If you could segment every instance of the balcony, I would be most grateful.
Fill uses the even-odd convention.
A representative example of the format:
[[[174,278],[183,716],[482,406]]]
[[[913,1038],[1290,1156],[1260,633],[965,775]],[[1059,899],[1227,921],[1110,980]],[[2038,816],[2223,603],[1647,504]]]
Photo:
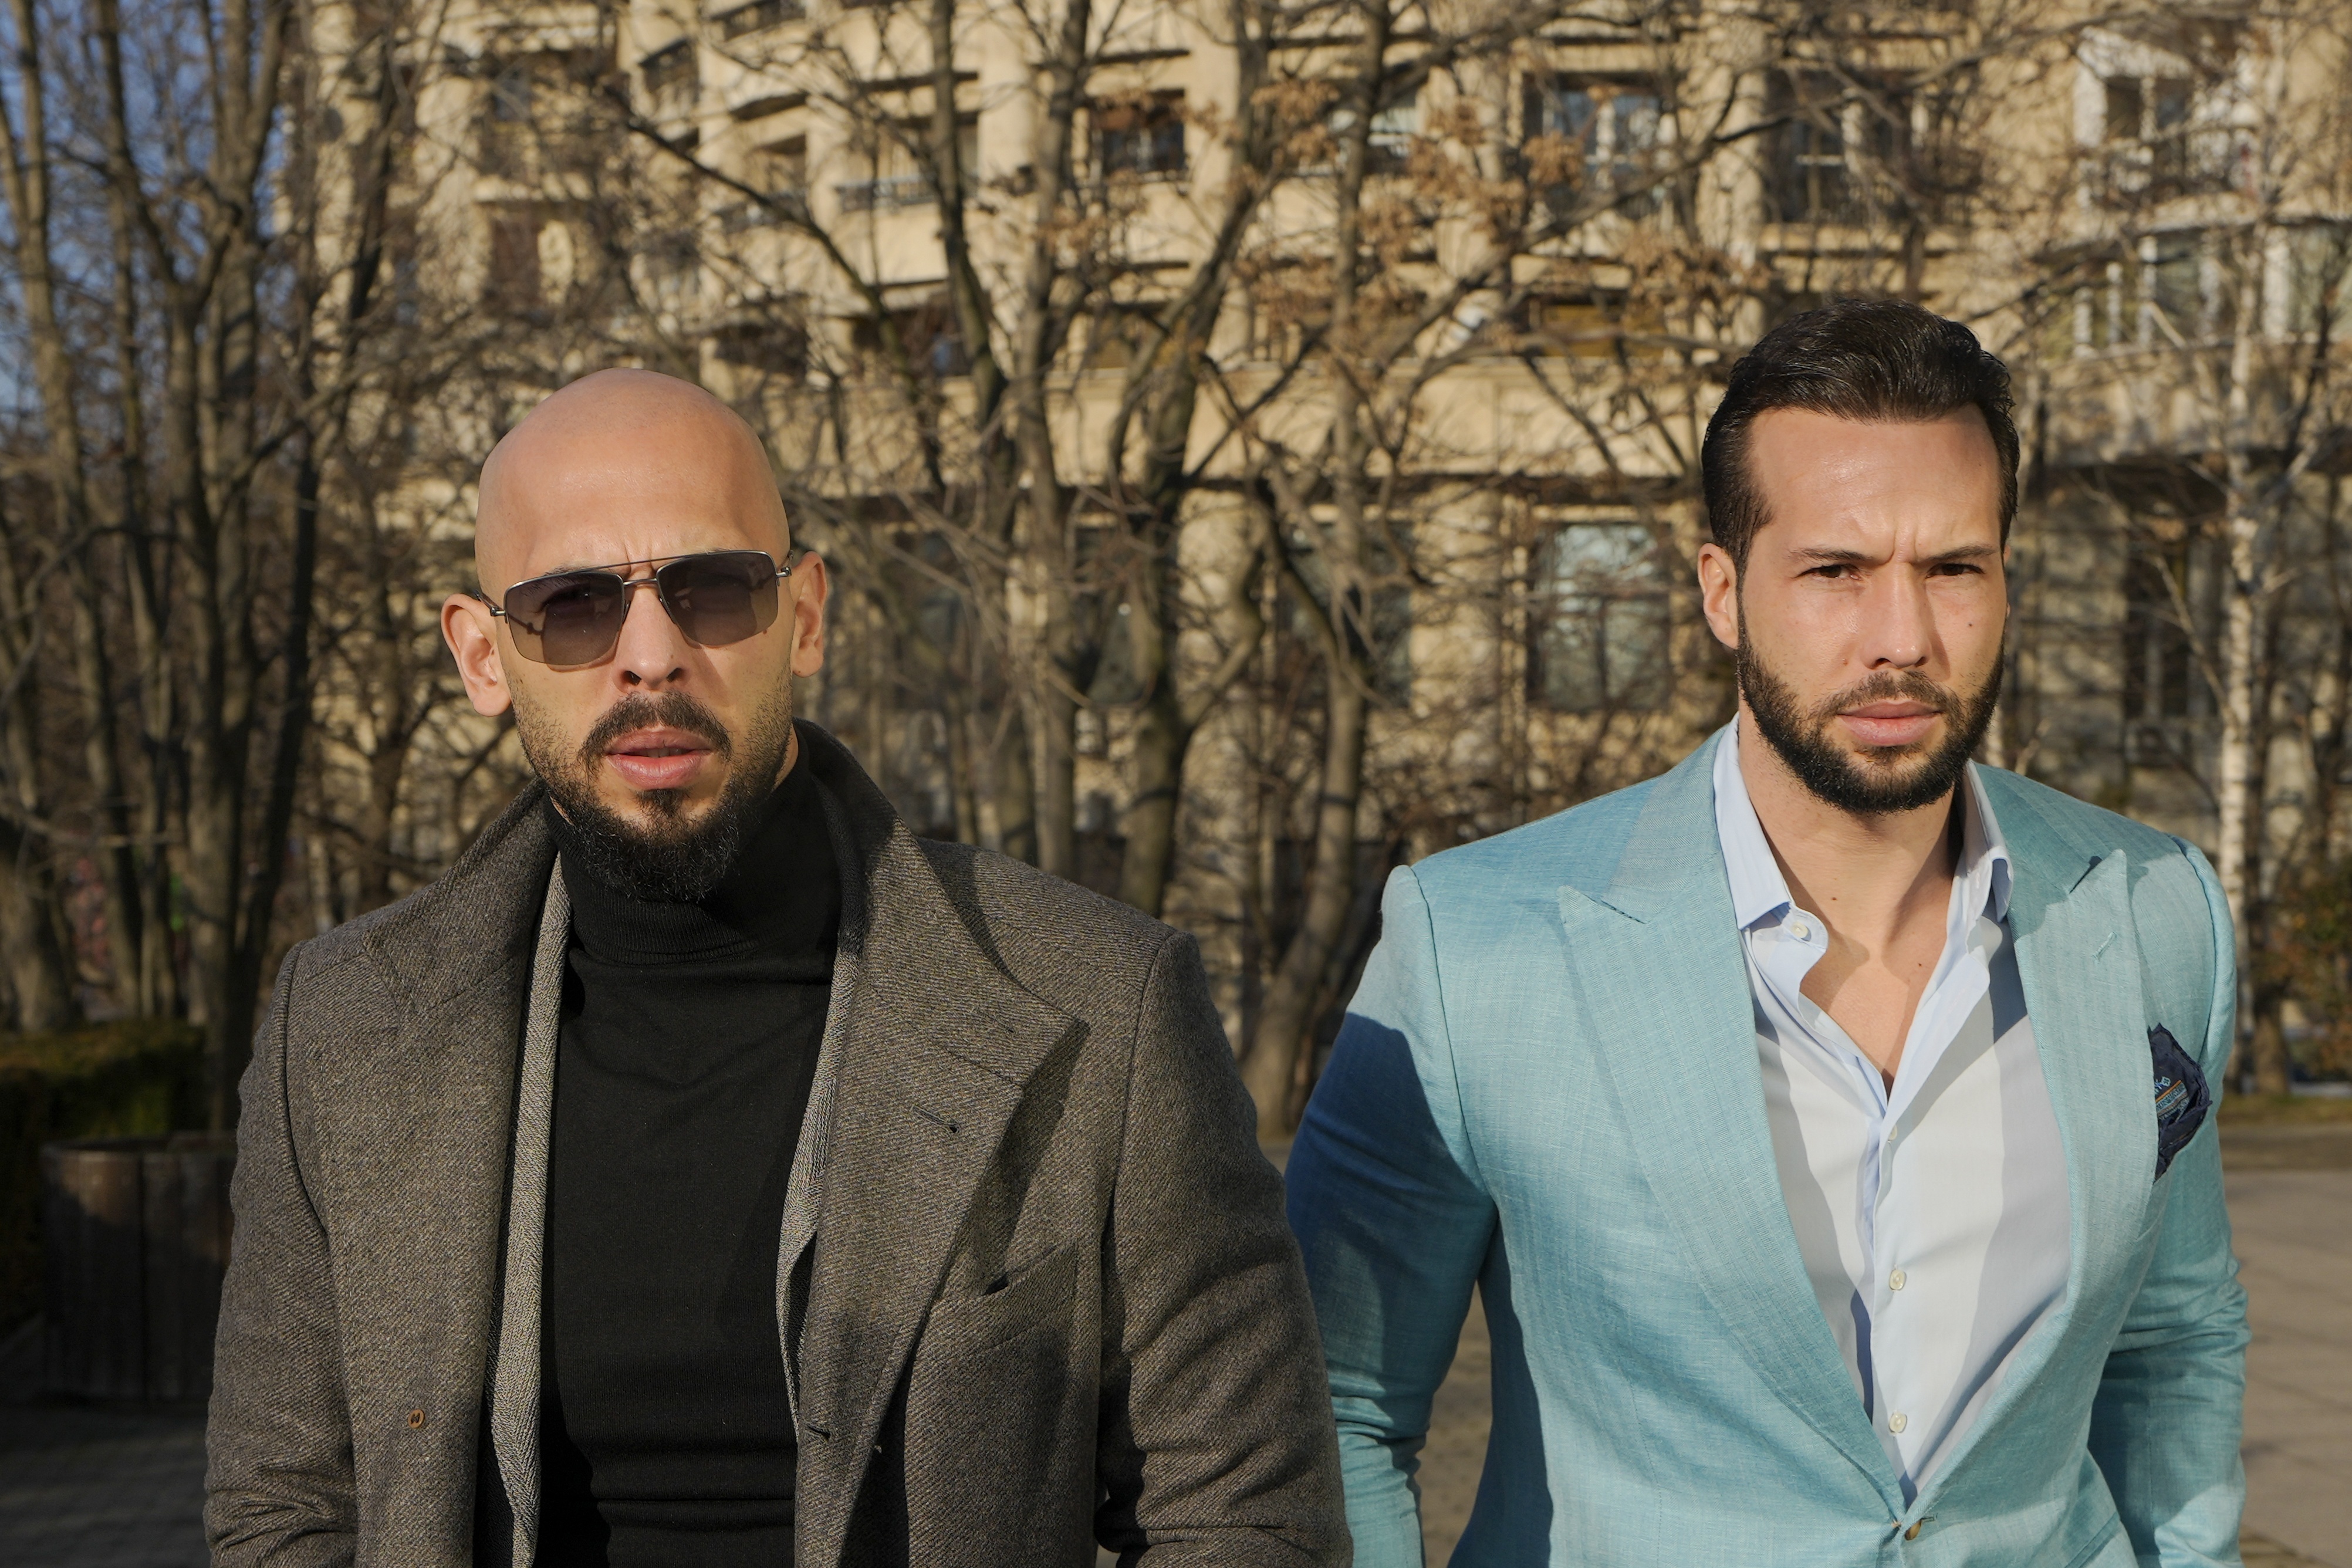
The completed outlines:
[[[730,41],[806,17],[803,0],[752,0],[751,4],[738,6],[716,16],[723,37]]]

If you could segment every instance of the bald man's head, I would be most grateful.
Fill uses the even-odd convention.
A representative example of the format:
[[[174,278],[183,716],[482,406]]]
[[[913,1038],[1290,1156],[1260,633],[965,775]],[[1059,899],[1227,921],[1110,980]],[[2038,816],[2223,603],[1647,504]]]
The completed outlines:
[[[706,390],[677,378],[641,369],[611,369],[583,376],[545,399],[499,441],[482,468],[478,497],[475,561],[484,589],[496,595],[509,584],[563,567],[654,558],[647,556],[581,557],[574,544],[593,553],[601,538],[629,535],[633,511],[710,512],[730,515],[781,561],[789,552],[788,523],[762,446],[745,420]]]
[[[544,401],[496,447],[478,484],[476,560],[484,596],[453,595],[443,606],[442,628],[478,712],[514,711],[522,748],[602,875],[646,897],[690,898],[716,883],[767,794],[793,763],[792,681],[822,668],[825,571],[813,552],[793,560],[784,511],[761,442],[739,416],[698,386],[646,371],[610,370],[583,378]]]

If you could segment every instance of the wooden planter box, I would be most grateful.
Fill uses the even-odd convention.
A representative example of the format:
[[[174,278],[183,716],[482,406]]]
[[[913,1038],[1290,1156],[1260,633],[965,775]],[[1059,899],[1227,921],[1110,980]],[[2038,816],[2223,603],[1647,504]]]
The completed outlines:
[[[179,1403],[205,1400],[211,1390],[215,1333],[231,1236],[229,1182],[236,1154],[233,1135],[181,1132],[167,1136],[48,1142],[41,1151],[45,1292],[44,1387],[50,1394],[92,1399]]]

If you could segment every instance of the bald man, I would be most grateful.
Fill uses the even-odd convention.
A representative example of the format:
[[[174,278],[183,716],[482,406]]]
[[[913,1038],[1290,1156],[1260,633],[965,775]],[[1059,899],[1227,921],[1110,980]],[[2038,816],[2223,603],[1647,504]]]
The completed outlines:
[[[1190,939],[998,855],[916,839],[837,741],[792,714],[793,682],[823,666],[827,574],[814,553],[797,553],[758,438],[707,393],[646,372],[604,371],[551,396],[499,444],[480,476],[476,556],[482,593],[450,597],[441,625],[476,710],[513,715],[536,780],[441,881],[289,953],[243,1085],[235,1240],[219,1335],[206,1517],[215,1564],[1092,1564],[1098,1543],[1131,1564],[1345,1563],[1334,1427],[1300,1262]]]

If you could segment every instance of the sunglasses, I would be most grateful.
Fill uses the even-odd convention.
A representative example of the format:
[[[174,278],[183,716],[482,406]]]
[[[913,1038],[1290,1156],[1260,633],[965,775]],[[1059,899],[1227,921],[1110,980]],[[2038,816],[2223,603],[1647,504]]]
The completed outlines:
[[[776,619],[780,596],[777,583],[791,573],[763,551],[718,551],[660,560],[650,577],[625,578],[611,567],[564,572],[528,580],[507,589],[503,605],[483,598],[494,616],[505,619],[518,652],[530,660],[558,667],[599,663],[615,648],[627,616],[631,591],[651,586],[666,613],[691,643],[706,647],[728,646],[764,632]]]

